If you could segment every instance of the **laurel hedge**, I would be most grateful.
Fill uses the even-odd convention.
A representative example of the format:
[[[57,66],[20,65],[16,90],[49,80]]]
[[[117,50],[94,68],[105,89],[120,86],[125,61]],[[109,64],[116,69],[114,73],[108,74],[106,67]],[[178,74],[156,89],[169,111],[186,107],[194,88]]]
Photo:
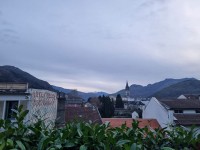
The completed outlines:
[[[175,127],[170,130],[162,129],[158,129],[152,130],[147,127],[143,128],[138,128],[138,122],[133,122],[131,128],[128,128],[124,123],[121,127],[111,128],[110,129],[109,124],[97,124],[82,122],[74,122],[68,123],[63,127],[51,127],[45,124],[43,119],[37,117],[37,122],[31,124],[23,123],[28,111],[23,109],[21,105],[17,110],[13,110],[15,113],[15,121],[11,122],[10,120],[0,120],[0,150],[6,150],[10,149],[15,150],[58,150],[121,150],[146,150],[150,149],[157,150],[165,150],[182,149],[186,150],[195,149],[199,149],[200,139],[200,135],[196,132],[194,128],[187,130],[183,128],[179,127]]]

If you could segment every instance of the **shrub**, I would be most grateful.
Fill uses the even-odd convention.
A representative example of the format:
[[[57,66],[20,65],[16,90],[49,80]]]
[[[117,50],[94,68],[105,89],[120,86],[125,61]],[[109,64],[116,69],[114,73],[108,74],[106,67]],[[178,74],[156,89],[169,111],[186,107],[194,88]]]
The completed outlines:
[[[103,149],[108,150],[136,150],[143,149],[141,150],[152,149],[172,150],[175,149],[198,149],[198,145],[200,142],[200,135],[196,134],[194,129],[186,130],[180,127],[176,127],[169,131],[165,129],[159,129],[151,130],[147,127],[143,128],[139,128],[137,121],[133,122],[131,128],[128,128],[124,123],[121,127],[111,128],[110,129],[109,124],[103,124],[101,125],[97,124],[82,122],[74,122],[68,123],[63,127],[59,128],[46,126],[43,119],[37,117],[37,121],[32,124],[23,123],[28,111],[23,111],[22,106],[21,106],[16,110],[12,110],[16,113],[14,115],[15,121],[13,122],[6,120],[0,120],[0,150],[6,150],[11,149],[15,150],[19,149],[24,150],[63,150],[67,149],[72,150],[92,150],[96,149],[99,150]]]

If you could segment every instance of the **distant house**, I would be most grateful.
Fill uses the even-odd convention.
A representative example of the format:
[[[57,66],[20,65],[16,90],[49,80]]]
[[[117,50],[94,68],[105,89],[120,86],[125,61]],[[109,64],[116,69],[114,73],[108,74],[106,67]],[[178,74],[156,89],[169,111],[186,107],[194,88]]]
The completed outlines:
[[[192,125],[194,125],[198,127],[200,126],[200,100],[188,100],[184,99],[166,100],[159,100],[155,98],[152,98],[147,106],[143,112],[143,118],[153,118],[157,119],[162,128],[167,127],[170,125],[180,125],[185,127],[189,127]]]
[[[155,119],[139,119],[123,118],[102,118],[103,123],[109,122],[111,127],[119,127],[123,124],[127,124],[125,125],[130,128],[131,127],[132,127],[133,120],[134,121],[138,121],[139,123],[139,128],[142,128],[147,127],[151,129],[155,129],[160,128],[160,126],[157,120]]]
[[[124,108],[127,109],[137,109],[138,108],[142,110],[145,108],[145,104],[141,101],[129,101],[124,103]]]
[[[133,111],[127,109],[121,108],[115,108],[114,114],[114,118],[132,118],[132,113]]]
[[[78,107],[84,105],[84,99],[82,99],[82,98],[75,94],[66,94],[65,96],[66,98],[65,105]]]
[[[23,105],[25,110],[26,109],[30,111],[29,112],[26,118],[26,121],[33,122],[37,119],[33,116],[43,117],[44,118],[46,123],[51,122],[55,122],[57,111],[57,94],[54,92],[46,90],[38,89],[32,89],[28,88],[28,84],[26,83],[0,83],[0,118],[3,119],[8,119],[13,120],[13,116],[12,115],[13,113],[12,109],[16,109],[19,105]]]
[[[61,93],[59,94],[58,101],[59,101],[63,102],[64,99],[64,104],[63,106],[62,103],[58,103],[58,106],[61,105],[58,108],[57,123],[58,126],[62,126],[66,123],[77,121],[91,122],[101,124],[102,122],[101,117],[98,110],[95,106],[88,102],[86,102],[76,94],[73,94],[76,92],[74,92],[70,94]]]
[[[178,99],[189,99],[187,100],[194,99],[199,99],[200,101],[200,94],[183,94],[179,96]]]
[[[88,99],[88,102],[94,106],[98,108],[102,107],[101,106],[101,103],[98,97],[92,97]]]

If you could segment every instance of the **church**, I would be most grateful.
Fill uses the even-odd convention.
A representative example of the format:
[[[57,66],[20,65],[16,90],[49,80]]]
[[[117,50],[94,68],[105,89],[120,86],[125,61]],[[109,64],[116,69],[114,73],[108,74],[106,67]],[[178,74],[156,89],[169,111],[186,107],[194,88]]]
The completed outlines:
[[[122,97],[123,101],[135,101],[135,99],[131,97],[130,90],[130,88],[128,84],[128,81],[126,81],[125,92],[125,96]]]

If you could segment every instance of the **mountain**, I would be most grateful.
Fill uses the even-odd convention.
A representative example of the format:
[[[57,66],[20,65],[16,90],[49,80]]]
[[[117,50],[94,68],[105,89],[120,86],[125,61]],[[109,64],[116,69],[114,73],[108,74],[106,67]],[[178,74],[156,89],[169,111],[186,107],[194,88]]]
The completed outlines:
[[[23,83],[21,82],[25,83],[29,83],[29,88],[42,89],[50,90],[51,91],[55,91],[49,83],[45,81],[39,79],[24,71],[23,71],[20,69],[13,66],[0,66],[0,82],[8,82]]]
[[[109,94],[105,92],[90,92],[86,93],[82,92],[77,93],[79,94],[79,96],[86,100],[88,100],[89,97],[93,97],[104,96],[102,95],[106,96]]]
[[[151,96],[158,98],[176,98],[182,94],[200,94],[200,81],[196,79],[189,79],[191,80],[187,80],[170,86],[165,88],[158,92],[157,92]]]
[[[130,86],[130,93],[131,97],[141,97],[145,98],[150,97],[154,94],[165,88],[178,83],[188,80],[197,80],[193,78],[174,79],[169,79],[171,78],[167,79],[166,79],[162,81],[154,83],[155,84],[148,84],[147,86],[143,86],[134,84]],[[114,95],[121,94],[123,97],[125,94],[125,90],[120,90],[119,92],[115,93],[114,94]]]
[[[96,97],[100,96],[105,95],[105,96],[109,94],[108,93],[102,92],[92,92],[84,93],[86,92],[77,91],[77,95],[85,100],[88,100],[89,97]],[[67,89],[60,87],[52,85],[53,88],[58,91],[63,92],[67,94],[71,93],[73,90],[74,89]]]
[[[66,93],[66,94],[71,92],[73,90],[71,89],[66,89],[58,86],[52,85],[51,85],[53,88],[54,89],[57,91],[61,92]]]

